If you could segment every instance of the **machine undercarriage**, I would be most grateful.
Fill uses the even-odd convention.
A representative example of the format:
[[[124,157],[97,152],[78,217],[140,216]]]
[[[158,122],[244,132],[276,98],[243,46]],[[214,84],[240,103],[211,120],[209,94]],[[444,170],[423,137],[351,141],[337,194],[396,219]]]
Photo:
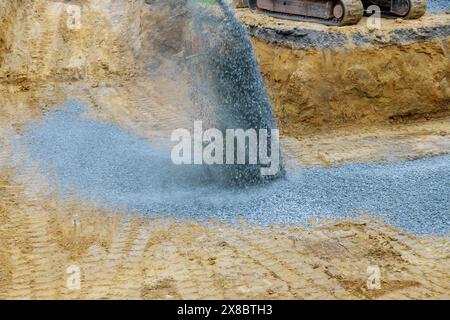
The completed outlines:
[[[259,11],[274,17],[294,20],[316,22],[328,25],[334,25],[339,26],[357,24],[364,14],[373,14],[373,5],[379,7],[383,16],[394,17],[400,17],[406,19],[416,19],[424,15],[426,8],[426,0],[248,0],[248,4],[251,9]]]

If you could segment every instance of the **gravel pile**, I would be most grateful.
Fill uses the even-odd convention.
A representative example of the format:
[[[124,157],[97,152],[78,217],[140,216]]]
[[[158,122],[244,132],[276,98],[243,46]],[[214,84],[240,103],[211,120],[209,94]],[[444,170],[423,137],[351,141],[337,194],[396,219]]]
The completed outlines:
[[[51,177],[61,189],[63,195],[76,194],[83,200],[94,200],[101,206],[116,209],[126,209],[151,215],[198,219],[211,218],[228,221],[242,218],[262,225],[302,223],[311,216],[344,218],[362,215],[381,216],[383,220],[418,234],[430,233],[445,234],[450,233],[450,157],[444,156],[405,162],[380,164],[355,164],[332,169],[318,168],[297,168],[287,173],[287,177],[271,183],[247,188],[224,188],[209,176],[207,166],[176,166],[171,163],[169,146],[162,144],[151,144],[112,124],[99,123],[83,116],[83,106],[73,103],[67,104],[63,110],[49,112],[42,121],[27,128],[16,144],[18,150],[25,146],[29,153],[29,166],[39,165],[43,173]]]

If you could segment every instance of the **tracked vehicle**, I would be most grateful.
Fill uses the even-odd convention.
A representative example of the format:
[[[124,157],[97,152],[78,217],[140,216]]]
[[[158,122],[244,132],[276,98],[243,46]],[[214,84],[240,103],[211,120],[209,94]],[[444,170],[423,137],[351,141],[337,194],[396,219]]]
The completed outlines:
[[[261,12],[274,17],[302,21],[318,22],[322,24],[339,26],[356,24],[360,21],[366,10],[371,14],[373,13],[370,7],[373,5],[380,7],[381,13],[385,16],[399,17],[407,19],[415,19],[421,17],[426,12],[426,0],[247,0],[250,9]]]
[[[365,9],[369,9],[370,6],[375,5],[381,8],[381,13],[385,16],[390,17],[399,17],[405,19],[417,19],[425,14],[427,5],[426,0],[362,0],[363,5]]]

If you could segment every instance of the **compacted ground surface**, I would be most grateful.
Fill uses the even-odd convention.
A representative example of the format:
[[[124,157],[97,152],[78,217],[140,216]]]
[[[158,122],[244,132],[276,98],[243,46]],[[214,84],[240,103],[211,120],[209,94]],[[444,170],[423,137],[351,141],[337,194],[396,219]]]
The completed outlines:
[[[245,299],[249,298],[326,299],[365,299],[369,298],[400,299],[448,299],[448,241],[441,238],[418,238],[368,219],[335,222],[330,220],[320,226],[302,227],[257,227],[246,225],[243,220],[239,227],[211,221],[203,224],[190,221],[170,221],[98,210],[79,203],[61,205],[53,201],[44,202],[40,199],[28,199],[22,195],[24,187],[2,180],[1,229],[1,270],[0,295],[1,299],[38,298],[88,298],[187,299],[208,298]],[[381,272],[381,289],[368,291],[366,283],[371,273],[369,267],[377,267]],[[69,283],[73,265],[79,268],[82,288],[72,291]]]
[[[250,298],[324,299],[446,299],[450,298],[448,228],[448,132],[448,48],[448,17],[436,15],[411,22],[387,22],[386,38],[371,33],[362,25],[339,29],[260,18],[242,10],[239,15],[249,29],[282,133],[288,169],[288,179],[256,190],[225,191],[208,187],[207,200],[198,185],[183,192],[190,179],[176,174],[155,149],[145,149],[168,136],[173,129],[187,126],[189,88],[173,61],[184,55],[177,48],[178,25],[165,20],[173,14],[152,12],[143,1],[75,1],[82,9],[82,25],[68,29],[67,3],[56,1],[0,1],[0,108],[0,299],[136,298],[141,299]],[[359,39],[359,47],[327,52],[314,43],[305,50],[289,32],[279,32],[275,38],[258,37],[255,18],[261,28],[303,28],[313,39],[318,31],[345,33],[346,37],[325,35],[323,43],[333,44],[330,39]],[[395,60],[380,71],[369,70],[365,59],[375,51],[387,58],[409,56],[413,62]],[[355,57],[364,62],[344,76],[322,72],[318,78],[317,67],[344,68]],[[380,270],[380,287],[369,289],[374,270]],[[311,88],[313,83],[326,84],[325,92]],[[420,65],[420,73],[411,73],[411,63]],[[177,186],[174,193],[163,194],[166,186]],[[155,62],[154,47],[165,51]],[[357,165],[353,162],[384,162],[384,164]],[[367,108],[355,108],[355,101],[362,101]],[[406,162],[426,155],[439,157]],[[407,104],[398,98],[408,92]],[[339,106],[338,99],[346,99],[346,107]],[[148,204],[161,209],[157,216]],[[82,115],[72,108],[82,104]],[[154,74],[163,67],[171,72]],[[321,110],[322,101],[331,102]]]

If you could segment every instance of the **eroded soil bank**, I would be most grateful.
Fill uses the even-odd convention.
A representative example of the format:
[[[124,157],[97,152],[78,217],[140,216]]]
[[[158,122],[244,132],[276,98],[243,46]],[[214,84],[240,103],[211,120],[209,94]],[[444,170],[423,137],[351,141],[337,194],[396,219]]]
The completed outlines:
[[[449,46],[450,42],[450,15],[440,15],[426,16],[417,21],[382,20],[381,30],[369,30],[364,19],[357,25],[343,28],[328,27],[312,24],[275,19],[251,12],[246,9],[238,9],[238,14],[253,38],[257,57],[282,130],[291,142],[288,146],[297,154],[301,153],[300,161],[305,164],[338,164],[353,160],[359,161],[404,159],[433,154],[449,153],[450,85],[448,81],[450,70]],[[351,151],[358,145],[359,156]],[[339,154],[332,148],[342,150]],[[411,151],[408,155],[406,149]]]

